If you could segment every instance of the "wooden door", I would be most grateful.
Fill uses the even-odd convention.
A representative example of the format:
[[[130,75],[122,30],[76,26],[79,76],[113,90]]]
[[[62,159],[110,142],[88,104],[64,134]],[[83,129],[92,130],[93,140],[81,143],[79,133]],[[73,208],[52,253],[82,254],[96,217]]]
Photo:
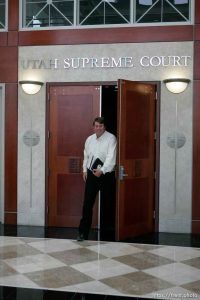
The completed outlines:
[[[117,194],[116,239],[121,240],[154,231],[155,188],[155,132],[156,124],[155,120],[156,106],[156,86],[151,84],[145,84],[121,80],[119,81],[118,108],[118,167]]]
[[[49,109],[49,128],[48,151],[48,198],[47,202],[48,207],[47,226],[66,227],[78,227],[82,212],[82,208],[84,192],[84,182],[82,176],[82,167],[84,143],[86,138],[93,133],[93,128],[92,124],[95,117],[100,115],[100,86],[50,86]],[[97,224],[97,211],[94,215],[93,224]]]

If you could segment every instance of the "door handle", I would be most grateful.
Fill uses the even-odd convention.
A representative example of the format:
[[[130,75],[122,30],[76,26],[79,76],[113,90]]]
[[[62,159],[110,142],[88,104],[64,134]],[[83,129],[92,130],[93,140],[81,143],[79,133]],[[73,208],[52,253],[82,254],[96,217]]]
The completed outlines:
[[[121,180],[125,179],[123,178],[128,176],[129,175],[125,173],[125,171],[124,166],[120,166],[119,169],[119,179]]]

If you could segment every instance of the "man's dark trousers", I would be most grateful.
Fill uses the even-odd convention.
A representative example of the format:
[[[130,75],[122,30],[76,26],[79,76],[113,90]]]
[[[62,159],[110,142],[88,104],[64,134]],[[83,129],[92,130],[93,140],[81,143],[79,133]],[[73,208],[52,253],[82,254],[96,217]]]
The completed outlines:
[[[86,240],[88,237],[92,222],[93,211],[93,207],[95,202],[97,193],[101,190],[101,202],[102,200],[101,206],[108,210],[107,212],[109,215],[109,211],[112,207],[109,202],[115,197],[115,173],[114,171],[109,173],[103,174],[99,177],[97,177],[89,170],[87,170],[87,179],[85,185],[84,204],[83,202],[82,218],[80,222],[79,229],[79,233],[83,235]],[[113,212],[110,211],[111,215]]]

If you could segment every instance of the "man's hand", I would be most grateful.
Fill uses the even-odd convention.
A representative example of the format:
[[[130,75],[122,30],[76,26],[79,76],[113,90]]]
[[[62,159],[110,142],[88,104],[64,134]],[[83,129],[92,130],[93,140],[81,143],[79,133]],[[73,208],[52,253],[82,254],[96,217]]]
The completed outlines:
[[[87,176],[87,172],[83,172],[83,179],[86,183]]]
[[[93,169],[93,174],[97,177],[99,177],[104,173],[100,170],[102,169]]]

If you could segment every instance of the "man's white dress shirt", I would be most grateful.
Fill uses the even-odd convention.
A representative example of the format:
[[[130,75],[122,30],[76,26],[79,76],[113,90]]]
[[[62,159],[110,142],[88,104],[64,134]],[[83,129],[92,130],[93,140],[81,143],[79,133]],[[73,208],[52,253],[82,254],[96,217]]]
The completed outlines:
[[[117,144],[115,136],[107,131],[105,131],[101,136],[97,138],[96,134],[94,134],[90,136],[86,139],[84,150],[83,172],[87,172],[87,169],[91,169],[91,166],[94,161],[98,158],[104,163],[102,167],[100,168],[103,173],[104,174],[108,172],[111,172],[115,170],[116,160],[116,144]]]

